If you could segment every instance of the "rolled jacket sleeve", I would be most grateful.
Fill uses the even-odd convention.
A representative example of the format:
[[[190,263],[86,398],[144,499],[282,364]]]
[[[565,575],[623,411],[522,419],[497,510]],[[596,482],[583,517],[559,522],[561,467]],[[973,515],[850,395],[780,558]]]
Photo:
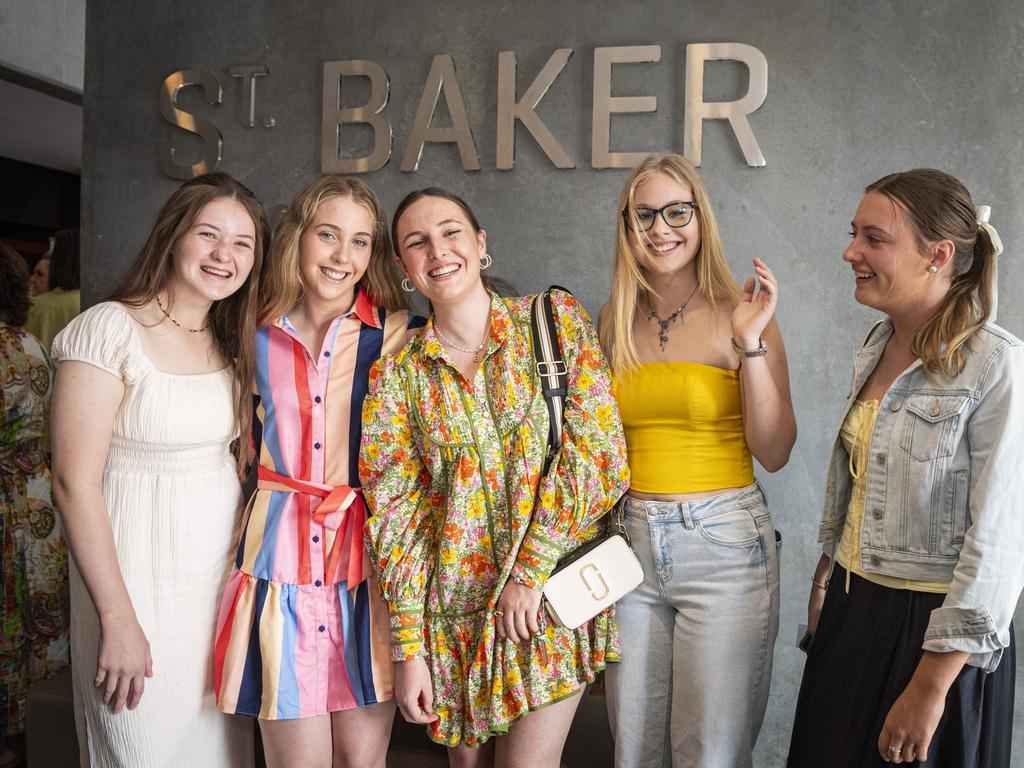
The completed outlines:
[[[622,424],[612,390],[610,373],[600,348],[595,330],[588,316],[571,295],[557,290],[552,292],[562,353],[567,369],[567,386],[561,448],[540,482],[532,517],[511,573],[516,581],[538,589],[542,588],[558,559],[580,543],[597,535],[592,530],[595,524],[618,500],[628,488],[629,476]]]
[[[1004,648],[1009,645],[1010,625],[1024,582],[1024,479],[1021,472],[1024,461],[1024,349],[1018,344],[1009,344],[996,352],[983,382],[981,399],[966,429],[970,448],[969,523],[948,593],[941,607],[933,611],[924,637],[923,650],[941,652],[961,651],[970,654],[967,663],[990,672],[998,666]]]

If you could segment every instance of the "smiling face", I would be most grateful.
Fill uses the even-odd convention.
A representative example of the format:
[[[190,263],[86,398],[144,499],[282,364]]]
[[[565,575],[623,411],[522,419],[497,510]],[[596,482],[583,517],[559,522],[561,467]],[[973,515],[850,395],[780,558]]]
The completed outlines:
[[[338,313],[347,311],[354,302],[356,286],[367,270],[372,253],[374,222],[370,211],[350,196],[335,196],[321,202],[310,223],[299,238],[299,267],[307,299],[329,306]]]
[[[923,252],[903,208],[890,198],[878,192],[868,192],[861,201],[851,224],[852,241],[843,253],[843,259],[852,267],[856,281],[855,298],[860,303],[892,315],[897,314],[926,300],[934,286],[935,280],[929,278],[928,266],[932,259],[932,254]]]
[[[210,202],[201,209],[192,225],[172,247],[172,273],[170,284],[177,300],[188,297],[194,300],[218,301],[228,297],[243,285],[253,267],[256,232],[255,225],[245,207],[231,197],[221,197]]]
[[[476,231],[459,205],[445,198],[426,196],[418,200],[403,211],[395,226],[396,242],[400,265],[408,278],[425,297],[435,304],[452,303],[469,295],[475,290],[483,290],[480,275],[481,258],[486,249],[486,233],[482,230]]]
[[[695,211],[689,222],[683,227],[670,227],[661,214],[656,215],[650,229],[639,233],[628,228],[628,236],[635,253],[640,255],[641,266],[650,271],[667,275],[673,274],[681,270],[694,268],[701,241],[699,213]],[[634,194],[634,206],[638,211],[660,209],[673,203],[694,201],[692,190],[660,171],[637,185]]]

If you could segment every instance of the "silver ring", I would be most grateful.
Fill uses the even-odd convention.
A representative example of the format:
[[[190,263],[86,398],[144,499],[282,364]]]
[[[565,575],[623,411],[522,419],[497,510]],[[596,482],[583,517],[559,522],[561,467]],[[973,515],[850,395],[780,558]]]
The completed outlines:
[[[498,618],[500,618],[504,616],[504,612],[501,610],[496,609],[494,612],[494,616]]]
[[[900,754],[902,751],[902,749],[891,744],[888,748],[888,751],[894,754]]]

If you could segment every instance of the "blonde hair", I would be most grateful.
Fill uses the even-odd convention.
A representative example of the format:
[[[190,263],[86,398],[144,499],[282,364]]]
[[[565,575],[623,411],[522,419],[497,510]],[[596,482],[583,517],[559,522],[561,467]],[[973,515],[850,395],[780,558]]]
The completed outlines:
[[[726,262],[717,224],[706,188],[693,165],[679,154],[650,155],[640,163],[626,182],[619,201],[619,211],[625,211],[632,225],[636,225],[635,193],[638,186],[658,174],[664,174],[677,183],[690,189],[697,207],[695,212],[700,228],[700,244],[696,257],[697,289],[715,307],[718,302],[735,303],[739,293],[739,287]],[[632,327],[637,308],[653,290],[645,277],[642,263],[643,253],[630,242],[625,217],[617,215],[617,223],[611,294],[599,317],[598,330],[601,345],[613,371],[621,374],[637,366],[640,362],[635,349]],[[646,237],[646,233],[639,233],[639,237]]]
[[[913,231],[919,248],[923,253],[929,244],[948,239],[954,244],[951,285],[940,308],[914,335],[911,341],[911,352],[921,360],[926,373],[939,373],[952,380],[965,362],[963,348],[970,337],[985,324],[991,313],[996,250],[987,230],[979,226],[973,202],[969,192],[960,181],[948,174],[934,169],[916,169],[883,177],[869,186],[864,191],[882,193],[902,209]]]
[[[260,292],[259,324],[265,325],[291,310],[303,297],[304,291],[299,264],[301,235],[311,224],[319,207],[324,201],[336,197],[347,197],[366,208],[372,219],[371,254],[367,270],[356,286],[365,288],[374,304],[390,311],[408,308],[408,303],[399,287],[395,267],[390,256],[391,248],[387,222],[382,206],[372,189],[359,179],[333,174],[322,174],[302,187],[282,214],[274,229]]]

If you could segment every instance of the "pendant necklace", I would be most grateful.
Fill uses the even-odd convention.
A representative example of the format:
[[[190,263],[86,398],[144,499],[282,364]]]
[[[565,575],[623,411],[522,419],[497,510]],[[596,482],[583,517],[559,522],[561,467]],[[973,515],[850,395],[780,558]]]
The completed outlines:
[[[671,323],[680,318],[685,309],[697,291],[698,286],[696,284],[687,299],[673,312],[665,319],[661,318],[653,307],[649,310],[648,319],[657,321],[658,325],[658,338],[660,350],[665,351],[668,339],[668,331]]]
[[[448,346],[462,352],[473,355],[472,359],[474,363],[481,363],[481,355],[487,340],[489,333],[489,322],[488,327],[485,331],[484,337],[480,344],[475,348],[465,348],[458,345],[453,342],[444,335],[439,326],[435,322],[433,327],[439,338]]]

